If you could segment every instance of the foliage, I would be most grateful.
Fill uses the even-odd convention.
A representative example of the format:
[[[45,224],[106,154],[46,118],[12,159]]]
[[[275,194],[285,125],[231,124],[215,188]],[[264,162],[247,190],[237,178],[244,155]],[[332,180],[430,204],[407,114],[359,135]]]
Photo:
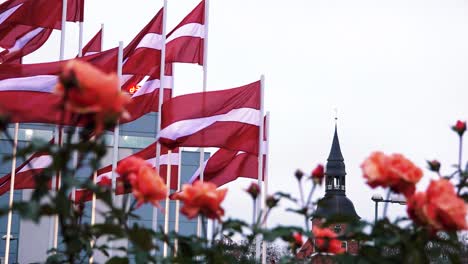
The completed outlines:
[[[129,224],[129,218],[139,218],[133,213],[137,207],[136,202],[130,203],[130,195],[124,195],[121,204],[116,204],[113,200],[113,190],[107,186],[96,185],[92,177],[82,183],[74,177],[80,168],[88,167],[95,171],[106,152],[104,141],[100,134],[93,133],[95,129],[112,126],[117,120],[106,120],[104,124],[96,123],[103,121],[101,114],[98,119],[93,119],[93,113],[79,114],[72,125],[66,129],[65,137],[62,145],[34,140],[26,147],[18,151],[17,156],[25,159],[34,152],[46,152],[52,157],[53,163],[34,178],[36,185],[30,200],[15,202],[12,208],[0,208],[0,214],[4,215],[11,210],[15,211],[24,219],[28,219],[37,223],[44,217],[56,216],[59,223],[63,248],[52,248],[46,263],[85,263],[98,251],[109,257],[109,250],[119,251],[119,257],[113,256],[106,262],[114,264],[127,263],[132,259],[139,263],[257,263],[255,251],[256,236],[260,236],[269,243],[267,249],[267,260],[271,263],[295,263],[310,262],[310,259],[296,259],[296,254],[300,247],[299,240],[303,236],[312,240],[317,234],[310,231],[310,222],[316,202],[312,198],[317,185],[321,184],[324,175],[323,166],[319,165],[307,178],[299,171],[295,173],[299,188],[299,198],[292,194],[278,192],[267,197],[267,206],[251,224],[237,219],[226,219],[220,220],[212,237],[187,235],[173,232],[165,234],[162,229],[154,230],[138,224]],[[431,229],[429,225],[419,224],[409,218],[400,218],[392,222],[385,217],[375,223],[363,221],[358,222],[341,217],[325,220],[324,227],[337,223],[348,223],[344,233],[339,235],[338,239],[359,241],[360,246],[358,254],[352,255],[348,253],[331,255],[328,246],[333,238],[317,237],[325,241],[318,253],[329,260],[345,263],[460,263],[467,252],[467,246],[459,241],[458,234],[459,229]],[[76,189],[87,189],[104,204],[105,208],[100,211],[103,222],[91,224],[82,221],[83,207],[72,200],[69,194]],[[454,171],[445,176],[440,174],[440,167],[433,161],[429,163],[430,168],[443,178],[455,183],[457,195],[467,201],[468,197],[468,164],[463,168],[461,161],[463,135],[461,125],[457,124],[456,129],[460,141],[459,160]],[[279,202],[287,200],[294,203],[296,207],[286,209],[287,212],[300,215],[304,220],[304,226],[278,226],[271,228],[265,228],[265,223],[272,210],[277,210]],[[194,211],[203,218],[220,219],[224,212],[220,205],[225,193],[216,191],[216,205],[212,200],[193,204],[185,213],[193,217]],[[192,190],[193,196],[178,194],[186,199],[186,203],[193,203],[195,197],[205,197],[197,190]],[[158,242],[167,243],[171,253],[168,257],[162,257]],[[252,198],[252,209],[261,196],[252,187],[247,189]],[[49,190],[49,183],[60,174],[61,184],[56,190]],[[0,118],[0,127],[13,144],[11,137],[6,129],[7,118]],[[272,242],[283,241],[288,245],[288,253],[283,252]],[[79,141],[72,140],[78,124],[86,128],[79,130]],[[65,106],[68,91],[66,86],[63,90]],[[310,186],[310,192],[306,195],[303,191],[306,185]],[[122,239],[128,240],[128,246],[120,246]],[[73,163],[75,152],[78,158]],[[149,202],[144,199],[137,202]]]

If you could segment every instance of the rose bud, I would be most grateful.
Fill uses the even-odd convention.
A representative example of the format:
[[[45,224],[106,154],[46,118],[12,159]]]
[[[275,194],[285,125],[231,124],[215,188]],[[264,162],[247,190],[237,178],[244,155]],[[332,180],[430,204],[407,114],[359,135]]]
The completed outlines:
[[[452,126],[452,130],[453,130],[458,133],[460,137],[463,136],[463,135],[466,130],[466,122],[461,122],[463,121],[458,120],[454,126]]]
[[[280,200],[271,195],[269,195],[266,200],[266,204],[270,209],[274,207],[278,204],[279,201]]]
[[[433,171],[438,173],[440,169],[441,165],[439,161],[435,160],[431,160],[433,161],[427,161],[429,170]]]
[[[301,170],[297,169],[295,172],[295,176],[299,182],[301,180],[304,174]]]
[[[252,183],[251,184],[247,190],[246,188],[246,192],[250,194],[254,200],[257,198],[260,193],[260,188],[258,184],[254,182]]]
[[[324,171],[324,166],[320,164],[312,171],[311,176],[312,180],[316,183],[321,184],[324,177],[325,176]]]

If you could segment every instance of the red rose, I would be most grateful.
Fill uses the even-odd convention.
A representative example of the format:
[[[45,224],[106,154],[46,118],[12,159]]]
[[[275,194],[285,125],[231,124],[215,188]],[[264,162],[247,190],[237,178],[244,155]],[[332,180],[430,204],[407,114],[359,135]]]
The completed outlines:
[[[133,173],[129,175],[130,183],[132,187],[132,192],[134,196],[138,202],[137,207],[141,206],[143,203],[148,202],[152,203],[154,206],[159,207],[159,201],[165,199],[167,195],[167,188],[163,179],[159,175],[155,169],[148,166],[141,166],[138,171],[138,173]]]
[[[373,152],[370,157],[365,160],[361,166],[364,176],[367,180],[367,183],[373,188],[378,186],[385,187],[390,187],[395,193],[402,193],[407,197],[411,196],[415,190],[415,184],[422,178],[422,170],[416,166],[410,161],[400,154],[393,154],[389,156],[381,152]]]
[[[311,176],[312,180],[317,183],[321,184],[324,177],[325,176],[324,171],[324,166],[320,164],[312,171]]]
[[[417,193],[408,199],[408,203],[407,212],[411,219],[413,219],[416,224],[426,226],[432,231],[437,231],[441,230],[448,231],[454,231],[467,229],[466,216],[467,209],[465,203],[455,192],[454,186],[449,181],[444,179],[442,179],[435,181],[431,181],[430,185],[425,193],[421,192]]]
[[[183,207],[181,208],[181,212],[190,219],[191,219],[200,214],[201,214],[211,219],[216,219],[220,220],[224,213],[224,209],[220,206],[226,195],[228,189],[223,189],[217,190],[215,184],[208,182],[197,181],[191,185],[189,184],[184,184],[182,191],[173,195],[173,199],[180,200],[184,203]]]
[[[459,136],[463,136],[463,135],[466,130],[466,122],[461,122],[463,121],[458,120],[454,126],[452,126],[452,130],[453,130],[459,134]]]
[[[313,234],[315,241],[315,246],[317,251],[320,252],[324,252],[336,254],[340,254],[346,252],[344,251],[346,250],[341,247],[341,241],[337,239],[337,234],[330,229],[329,228],[325,228],[313,227]]]
[[[294,232],[292,236],[293,240],[295,245],[293,246],[297,247],[297,248],[302,246],[303,244],[302,234],[297,232]]]
[[[105,120],[115,120],[122,116],[128,115],[124,108],[129,102],[130,98],[127,94],[123,93],[119,90],[119,81],[116,74],[107,74],[103,72],[89,63],[77,60],[70,60],[65,65],[60,77],[60,81],[55,88],[55,92],[60,95],[66,96],[65,106],[67,110],[77,113],[95,113],[96,133],[99,134],[103,130]]]

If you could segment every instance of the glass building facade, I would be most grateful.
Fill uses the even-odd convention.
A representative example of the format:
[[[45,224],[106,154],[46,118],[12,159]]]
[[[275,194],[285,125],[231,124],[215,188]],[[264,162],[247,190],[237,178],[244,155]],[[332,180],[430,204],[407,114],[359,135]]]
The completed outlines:
[[[10,243],[10,263],[33,263],[44,262],[47,257],[47,250],[51,247],[52,235],[52,221],[48,218],[44,218],[38,223],[22,220],[17,214],[13,214],[12,229],[13,239]],[[120,126],[118,158],[120,160],[148,146],[155,141],[157,113],[150,113],[130,123]],[[53,136],[55,126],[42,124],[20,124],[19,137],[19,148],[24,147],[32,138],[40,138],[44,140],[50,140]],[[181,184],[187,182],[199,166],[199,152],[193,151],[181,151]],[[11,155],[12,147],[4,135],[0,135],[0,177],[11,172],[11,162],[2,160],[7,155]],[[151,228],[153,221],[153,206],[146,204],[136,210],[137,219],[129,220],[130,224],[136,223]],[[197,219],[189,220],[180,214],[179,232],[187,235],[196,234]],[[101,168],[112,163],[113,132],[105,135],[108,148],[107,153],[101,163]],[[15,201],[27,200],[33,190],[16,190],[14,194]],[[169,226],[172,231],[175,227],[175,201],[170,201]],[[7,217],[3,215],[0,219],[0,235],[5,238],[7,226]],[[91,175],[91,169],[84,168],[79,170],[76,177],[84,179]],[[87,202],[83,221],[89,221],[91,210],[91,202]],[[157,225],[164,227],[164,211],[158,210]],[[0,196],[0,206],[8,206],[9,192]],[[5,253],[5,242],[3,238],[0,242],[0,256],[2,260]],[[96,253],[95,262],[104,262],[106,258]],[[11,136],[14,130],[12,125],[9,129]],[[17,167],[25,160],[17,160]],[[96,214],[96,222],[100,222],[100,217]],[[205,160],[209,157],[209,153],[205,153]],[[165,209],[165,203],[161,202],[161,207]],[[121,199],[118,195],[115,199]]]

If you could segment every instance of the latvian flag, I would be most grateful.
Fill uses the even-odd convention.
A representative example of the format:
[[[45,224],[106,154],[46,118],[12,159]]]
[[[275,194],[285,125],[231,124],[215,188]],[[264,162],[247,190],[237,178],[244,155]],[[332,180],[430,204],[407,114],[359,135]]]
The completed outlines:
[[[44,169],[48,167],[52,164],[52,160],[51,156],[42,152],[38,152],[34,154],[22,164],[16,168],[14,187],[15,190],[26,189],[35,189],[35,179]],[[10,190],[11,178],[11,174],[8,174],[0,178],[0,195],[2,195]],[[51,188],[50,181],[47,188]]]
[[[259,126],[262,119],[260,110],[261,98],[261,82],[259,81],[240,87],[231,89],[190,94],[175,97],[165,102],[162,107],[162,117],[161,130],[158,136],[160,143],[170,148],[181,147],[217,147],[232,150],[242,151],[257,155],[259,146],[258,142],[259,132]]]
[[[102,51],[102,29],[100,29],[92,39],[83,47],[82,52],[82,56],[86,56],[91,55],[98,53]]]
[[[213,183],[218,187],[233,181],[240,177],[245,178],[258,179],[258,155],[250,154],[240,151],[223,149],[219,149],[205,162],[204,169],[204,181]],[[266,162],[268,153],[267,146],[267,131],[265,130],[262,146],[263,160],[263,175],[262,179],[264,179],[265,175]],[[200,169],[199,167],[188,182],[192,183],[200,179]],[[265,124],[266,122],[266,116],[265,118]]]
[[[201,3],[190,13],[167,35],[166,44],[166,57],[165,59],[166,63],[172,62],[189,63],[196,63],[203,66],[203,55],[204,41],[206,32],[205,17],[205,1],[201,1]]]
[[[167,183],[168,164],[171,163],[171,180],[170,189],[176,190],[178,186],[179,150],[176,149],[169,155],[167,148],[161,147],[160,166],[160,175],[164,180]],[[153,168],[155,166],[156,146],[156,142],[146,148],[128,157],[139,157],[146,160]],[[103,186],[111,186],[112,164],[98,170],[97,175],[96,184]],[[77,203],[90,201],[92,197],[92,192],[88,190],[80,189],[75,191],[75,200]],[[118,195],[125,194],[124,184],[121,177],[117,175],[116,179],[117,185],[116,194]]]

